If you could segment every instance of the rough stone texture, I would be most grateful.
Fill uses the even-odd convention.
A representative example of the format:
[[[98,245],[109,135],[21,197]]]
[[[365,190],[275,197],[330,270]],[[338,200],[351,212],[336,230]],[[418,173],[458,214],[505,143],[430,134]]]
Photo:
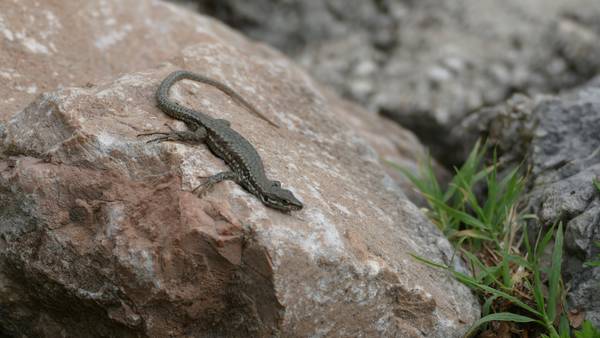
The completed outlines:
[[[409,251],[441,260],[451,248],[434,229],[385,174],[371,148],[337,118],[346,113],[320,94],[316,87],[289,64],[252,59],[229,46],[215,43],[185,50],[180,65],[123,76],[114,82],[90,88],[70,88],[44,95],[8,122],[3,148],[11,157],[2,162],[2,199],[6,206],[2,216],[2,301],[7,317],[0,321],[9,330],[24,330],[27,334],[51,336],[48,327],[92,336],[106,333],[120,336],[251,335],[309,336],[314,334],[348,336],[458,336],[478,314],[469,291],[438,271],[434,271],[408,258]],[[303,199],[307,209],[289,216],[266,208],[232,182],[222,184],[203,200],[188,192],[204,176],[221,171],[223,166],[206,148],[172,144],[148,145],[135,137],[136,133],[161,129],[169,120],[154,107],[153,94],[160,79],[177,67],[212,72],[216,74],[253,74],[256,80],[240,87],[255,91],[257,100],[269,96],[270,115],[286,128],[273,130],[207,87],[180,85],[172,95],[186,104],[226,118],[263,153],[270,176],[279,178]],[[76,307],[80,316],[68,315]]]
[[[575,91],[557,99],[544,102],[537,107],[537,115],[541,117],[532,144],[532,162],[535,179],[530,202],[545,225],[555,221],[562,221],[566,224],[565,243],[568,254],[564,270],[566,279],[571,279],[571,293],[569,299],[572,306],[584,308],[587,312],[587,318],[600,326],[600,268],[583,268],[582,262],[595,258],[599,251],[593,242],[600,242],[600,192],[593,186],[592,181],[600,178],[600,99],[600,81],[596,81],[586,87]]]
[[[540,96],[532,98],[522,94],[515,94],[503,103],[498,105],[483,108],[471,113],[461,120],[450,132],[450,142],[456,145],[454,152],[456,158],[466,158],[478,139],[487,140],[494,145],[503,156],[503,160],[512,163],[518,163],[526,157],[533,135],[533,130],[537,125],[537,120],[532,116],[534,107],[544,98]]]
[[[201,41],[202,33],[208,30],[219,31],[220,36],[234,44],[244,44],[248,42],[225,26],[207,18],[199,19],[197,15],[158,0],[135,1],[131,0],[122,1],[30,0],[2,0],[0,4],[0,121],[5,120],[22,109],[41,93],[62,87],[77,86],[113,78],[117,74],[145,69],[177,55],[182,47]]]
[[[41,95],[21,91],[2,106],[5,122],[0,128],[0,334],[42,337],[73,336],[163,337],[264,336],[344,336],[459,337],[480,312],[471,292],[445,275],[411,260],[408,252],[445,262],[453,254],[448,243],[405,196],[380,162],[381,158],[410,166],[422,150],[413,135],[396,126],[386,124],[314,83],[307,75],[275,51],[250,42],[217,23],[156,2],[132,1],[47,2],[21,7],[27,2],[2,2],[2,39],[0,59],[13,62],[9,83],[2,82],[2,95],[13,87],[35,84],[37,92],[73,83],[85,86],[64,88]],[[272,128],[210,87],[186,82],[176,85],[171,96],[185,104],[231,121],[234,128],[255,144],[266,164],[268,176],[279,179],[305,202],[305,209],[289,216],[267,208],[232,182],[222,183],[202,199],[188,192],[205,176],[223,170],[225,165],[204,147],[167,143],[149,146],[137,133],[182,126],[156,109],[153,96],[159,81],[169,72],[180,67],[221,79],[237,90],[283,128]],[[138,18],[150,13],[155,20],[172,24],[163,34],[187,34],[196,46],[178,50],[179,45],[150,45],[141,58],[129,45],[144,37],[155,38],[159,32]],[[95,26],[108,20],[113,27],[132,26],[119,45],[100,54],[99,46],[88,45],[96,36]],[[53,12],[59,29],[48,41],[27,18],[48,18],[47,11]],[[161,62],[173,55],[170,63],[106,80],[123,71]],[[97,54],[106,58],[99,72],[81,61]],[[29,37],[49,50],[43,57],[27,49]],[[73,82],[65,82],[53,72],[73,75]],[[96,7],[102,20],[91,22]],[[28,68],[29,64],[39,67],[38,77]],[[35,97],[35,101],[16,114],[25,102]],[[51,42],[64,41],[63,48],[53,48]]]
[[[224,40],[242,50],[257,50],[256,46],[221,24],[207,17],[200,17],[181,8],[156,0],[134,1],[58,1],[12,0],[0,2],[0,87],[0,122],[20,111],[40,93],[68,86],[85,86],[113,78],[120,73],[146,69],[177,55],[183,46],[203,42],[205,32],[217,32],[215,38]],[[382,158],[416,171],[417,160],[424,155],[424,149],[412,133],[382,122],[372,114],[336,99],[338,103],[346,106],[354,115],[349,122],[375,149]],[[421,202],[420,198],[413,190],[407,180],[396,171],[388,167],[388,172],[403,188],[412,201]],[[437,165],[440,176],[446,173]]]
[[[585,86],[558,96],[537,97],[533,99],[517,95],[504,104],[494,108],[484,109],[476,113],[455,130],[457,134],[463,130],[480,131],[499,147],[503,162],[517,164],[525,158],[525,164],[530,170],[528,193],[525,199],[545,227],[561,220],[565,225],[565,240],[566,254],[563,269],[565,279],[570,283],[569,301],[571,306],[585,309],[588,319],[600,326],[600,268],[585,268],[582,263],[595,258],[600,251],[593,242],[600,242],[600,193],[593,185],[593,179],[600,179],[600,90],[600,77]]]
[[[456,163],[460,161],[451,148],[461,143],[450,143],[449,130],[468,113],[485,105],[500,103],[516,92],[543,93],[580,84],[592,77],[600,68],[600,46],[596,43],[600,38],[600,3],[596,0],[506,0],[462,0],[450,1],[428,0],[293,0],[289,1],[267,0],[244,1],[228,0],[176,0],[185,3],[194,3],[200,11],[216,16],[254,38],[274,45],[308,68],[320,81],[334,86],[341,94],[363,104],[373,111],[384,113],[415,132],[444,163]]]

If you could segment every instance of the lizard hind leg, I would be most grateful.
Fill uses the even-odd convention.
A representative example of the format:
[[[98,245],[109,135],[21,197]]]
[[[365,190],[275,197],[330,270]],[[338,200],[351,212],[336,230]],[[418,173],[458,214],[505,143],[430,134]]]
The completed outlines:
[[[188,130],[184,131],[179,131],[175,130],[168,126],[170,130],[169,132],[155,132],[138,134],[137,137],[146,136],[153,136],[160,135],[145,142],[148,143],[161,143],[167,141],[179,142],[195,144],[203,143],[207,136],[207,132],[205,128],[200,127],[193,131]]]
[[[231,180],[239,182],[239,175],[232,171],[226,171],[228,172],[223,172],[207,177],[205,182],[196,187],[192,191],[192,193],[195,193],[198,197],[202,197],[204,195],[213,187],[218,183],[227,180]]]

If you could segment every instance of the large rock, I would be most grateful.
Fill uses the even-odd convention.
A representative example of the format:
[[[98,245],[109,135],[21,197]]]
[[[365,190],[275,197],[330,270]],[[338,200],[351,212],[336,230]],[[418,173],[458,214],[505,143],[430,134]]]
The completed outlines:
[[[184,50],[184,61],[178,65],[124,76],[113,82],[90,88],[71,88],[43,95],[8,123],[3,148],[11,157],[2,162],[2,220],[2,304],[8,311],[1,324],[10,331],[38,335],[53,328],[92,336],[101,334],[166,336],[239,335],[317,335],[458,336],[478,314],[469,291],[444,275],[410,259],[409,252],[441,260],[444,255],[437,245],[449,250],[448,244],[392,184],[368,146],[340,120],[344,111],[319,94],[318,88],[289,65],[253,59],[228,46],[216,43]],[[208,113],[233,121],[233,126],[252,141],[263,155],[270,176],[280,179],[306,203],[304,211],[288,215],[268,209],[233,183],[223,183],[204,199],[189,192],[205,176],[221,171],[224,165],[205,148],[172,144],[148,145],[135,134],[160,129],[170,122],[154,105],[153,94],[160,79],[176,68],[193,69],[202,73],[231,74],[222,78],[254,78],[237,85],[242,91],[251,91],[283,129],[273,129],[209,88],[190,84],[178,86],[172,95],[188,106],[201,107]],[[67,310],[78,309],[76,317]]]
[[[503,105],[478,111],[455,130],[456,134],[469,130],[482,133],[498,146],[502,162],[517,164],[524,161],[523,167],[530,169],[528,193],[525,197],[531,211],[538,215],[539,221],[533,223],[536,232],[540,225],[546,227],[561,221],[565,226],[565,243],[566,251],[563,277],[569,282],[569,306],[587,312],[587,318],[600,326],[600,268],[585,267],[583,263],[596,258],[600,250],[594,243],[600,241],[600,192],[593,184],[593,180],[600,180],[600,77],[585,86],[558,96],[540,96],[532,98],[517,95]]]
[[[83,86],[114,78],[118,74],[146,69],[180,54],[181,49],[187,45],[206,42],[208,31],[218,35],[210,35],[210,39],[223,39],[231,45],[243,50],[253,50],[261,54],[261,48],[222,25],[207,17],[200,17],[179,7],[158,0],[134,1],[88,1],[83,4],[78,1],[44,1],[25,0],[0,2],[0,87],[0,122],[20,111],[42,92],[69,86]],[[406,130],[383,123],[375,116],[335,98],[337,102],[353,112],[354,118],[348,122],[376,149],[378,154],[387,160],[408,168],[416,169],[417,159],[424,156],[424,149],[414,135]],[[394,170],[387,171],[404,189],[412,201],[420,201],[404,177]],[[441,176],[445,173],[438,167]]]
[[[41,92],[62,83],[52,79],[53,67],[66,72],[71,61],[73,79],[86,86],[64,88],[41,95],[0,127],[0,335],[45,337],[116,336],[120,337],[307,336],[344,336],[459,337],[478,316],[479,308],[470,292],[447,275],[411,260],[410,252],[446,263],[453,253],[447,241],[405,196],[380,162],[380,157],[410,165],[421,149],[412,134],[378,120],[320,87],[298,68],[276,52],[248,41],[217,23],[152,1],[87,2],[82,10],[79,2],[61,2],[64,11],[54,12],[57,26],[71,28],[57,33],[57,40],[82,41],[81,56],[59,49],[44,60],[26,52],[10,79],[29,79],[25,65],[46,62],[37,87]],[[231,85],[281,127],[274,128],[238,106],[213,88],[183,81],[173,89],[172,96],[184,104],[225,119],[254,144],[263,157],[269,176],[281,181],[305,202],[304,210],[288,215],[269,209],[232,182],[222,183],[202,199],[189,192],[204,177],[226,168],[206,147],[169,143],[147,144],[136,134],[184,125],[168,118],[154,106],[154,93],[158,84],[170,71],[183,68],[208,75]],[[92,30],[86,28],[89,8],[105,8],[97,14],[116,21],[111,24],[120,27],[140,13],[124,8],[153,8],[162,21],[190,24],[199,45],[171,53],[176,56],[163,66],[102,81],[118,72],[109,67],[102,75],[81,66],[79,58],[99,52],[98,46],[86,51]],[[3,22],[19,23],[11,16],[36,17],[58,3],[21,7],[23,2],[3,3]],[[126,61],[123,54],[106,51],[107,64],[129,63],[132,70],[153,62],[132,52]],[[134,20],[131,29],[144,36],[157,32]],[[37,37],[36,26],[20,26],[21,37]],[[25,91],[18,96],[21,103],[36,95]],[[0,57],[15,63],[7,50],[2,49]],[[115,17],[115,8],[122,8],[124,15]],[[6,105],[7,112],[21,107]]]
[[[600,267],[586,268],[581,264],[588,260],[595,259],[600,249],[593,244],[600,241],[600,192],[593,184],[593,180],[600,180],[600,81],[594,81],[589,85],[558,98],[545,101],[538,105],[534,114],[538,116],[539,124],[534,133],[531,156],[533,167],[534,182],[530,194],[530,203],[544,225],[560,221],[566,224],[565,243],[567,251],[565,270],[565,276],[571,285],[569,299],[571,306],[585,310],[588,318],[596,325],[600,325]]]
[[[450,148],[461,144],[448,137],[449,130],[463,117],[482,106],[501,102],[518,90],[530,93],[547,92],[583,83],[600,70],[600,46],[596,43],[600,38],[600,3],[596,0],[505,0],[406,1],[388,0],[263,0],[247,1],[225,0],[176,0],[181,2],[198,4],[199,10],[215,16],[255,38],[276,46],[304,65],[321,81],[334,86],[343,95],[362,103],[373,111],[381,112],[417,133],[421,140],[432,147],[433,153],[446,163],[455,163],[464,160]]]

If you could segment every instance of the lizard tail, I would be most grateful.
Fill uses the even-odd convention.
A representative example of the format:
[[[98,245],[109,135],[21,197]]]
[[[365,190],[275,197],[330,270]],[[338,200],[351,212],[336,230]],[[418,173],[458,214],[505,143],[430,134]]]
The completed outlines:
[[[257,116],[276,128],[281,128],[269,119],[230,87],[223,83],[208,77],[188,71],[180,70],[172,73],[167,77],[170,81],[170,86],[163,86],[159,87],[159,92],[162,90],[167,92],[159,94],[160,97],[168,97],[168,93],[168,89],[176,82],[183,79],[187,79],[212,86],[218,89],[230,97],[239,104],[247,109]]]

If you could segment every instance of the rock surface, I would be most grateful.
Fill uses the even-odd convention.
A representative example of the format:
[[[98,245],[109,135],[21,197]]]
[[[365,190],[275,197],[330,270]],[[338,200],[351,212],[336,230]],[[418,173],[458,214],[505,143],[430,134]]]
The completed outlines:
[[[476,305],[465,288],[409,258],[408,252],[437,257],[444,256],[434,245],[447,243],[440,235],[425,240],[420,232],[435,233],[434,229],[403,196],[381,168],[372,150],[336,118],[345,114],[318,94],[316,88],[288,65],[275,66],[251,59],[223,44],[186,49],[183,63],[176,68],[194,69],[223,74],[253,75],[261,82],[247,83],[241,88],[253,88],[258,98],[270,95],[272,117],[286,128],[273,130],[207,87],[181,85],[172,94],[187,106],[204,106],[207,112],[225,117],[262,151],[270,176],[279,178],[303,199],[307,209],[289,216],[266,208],[231,182],[222,184],[203,200],[187,192],[201,181],[197,177],[221,172],[223,165],[206,149],[174,144],[148,145],[136,137],[136,133],[161,129],[169,120],[154,107],[153,94],[159,80],[175,67],[128,75],[94,88],[70,88],[44,95],[8,122],[3,152],[13,155],[2,163],[2,199],[8,206],[2,214],[2,262],[4,299],[9,298],[7,323],[22,331],[24,323],[38,322],[46,334],[48,325],[92,336],[103,332],[124,336],[142,333],[152,336],[218,335],[225,336],[315,335],[456,336],[477,316]],[[83,319],[66,315],[68,308],[80,308]]]
[[[0,13],[4,38],[0,58],[14,63],[8,83],[2,82],[2,94],[17,86],[36,86],[38,92],[72,84],[79,84],[40,95],[22,111],[18,111],[38,94],[20,90],[1,106],[5,122],[0,128],[0,334],[45,337],[70,336],[166,337],[261,336],[346,336],[459,337],[480,313],[472,293],[448,276],[411,260],[410,252],[438,261],[447,261],[452,254],[449,244],[411,203],[380,163],[380,157],[409,165],[421,150],[412,134],[378,120],[314,83],[303,71],[276,52],[250,42],[212,20],[190,14],[155,1],[127,1],[51,2],[41,3],[3,2]],[[188,192],[206,176],[226,168],[206,147],[168,143],[147,145],[138,133],[184,127],[156,109],[153,96],[159,81],[174,69],[190,69],[224,81],[246,97],[281,128],[272,128],[212,88],[187,82],[179,84],[172,91],[173,99],[227,120],[258,148],[270,177],[278,179],[304,201],[305,209],[289,216],[267,208],[233,182],[222,183],[202,199]],[[88,21],[100,17],[98,22],[119,28],[131,23],[131,33],[116,34],[118,46],[105,49],[88,44],[97,36]],[[157,30],[190,38],[170,45],[155,45],[141,55],[135,52],[137,38],[159,39]],[[57,33],[44,36],[36,25],[16,27],[20,17],[56,21]],[[106,58],[99,71],[80,60],[97,54]],[[138,18],[143,9],[160,23],[167,22],[173,26],[150,25]],[[26,45],[44,45],[49,53],[39,56]],[[157,68],[148,66],[170,58],[170,62]],[[38,78],[28,64],[40,65]],[[186,42],[200,44],[179,50]],[[68,71],[74,78],[63,83]],[[66,48],[79,42],[81,48]],[[125,70],[128,74],[110,79]]]
[[[72,1],[48,0],[44,1],[30,0],[2,0],[0,4],[0,121],[5,120],[28,105],[40,93],[70,86],[81,86],[108,79],[122,73],[146,69],[177,55],[184,46],[202,41],[204,31],[219,31],[220,36],[234,44],[244,44],[249,43],[223,25],[208,18],[201,18],[181,8],[157,0],[135,1]]]
[[[595,81],[590,85],[552,100],[545,101],[536,107],[534,114],[539,116],[539,125],[534,132],[532,143],[532,159],[534,180],[530,195],[530,203],[544,224],[560,221],[566,224],[565,243],[567,252],[564,275],[571,285],[569,300],[572,307],[585,309],[588,318],[596,325],[600,327],[600,267],[586,269],[581,263],[596,257],[600,250],[593,242],[600,242],[600,191],[594,187],[593,180],[600,180],[600,81]]]
[[[484,131],[493,143],[498,145],[504,162],[517,164],[525,159],[527,167],[531,168],[529,193],[525,197],[531,209],[539,218],[541,224],[548,226],[560,221],[565,225],[565,263],[563,267],[563,276],[569,283],[569,306],[587,311],[587,318],[600,326],[600,268],[585,267],[582,263],[596,258],[600,250],[593,242],[600,242],[600,192],[593,184],[593,180],[600,180],[600,91],[600,77],[586,85],[558,96],[537,97],[532,99],[522,96],[516,96],[503,105],[483,110],[473,115],[469,123],[465,123],[456,129],[456,133],[467,130]]]
[[[341,94],[363,104],[373,111],[384,113],[415,132],[444,163],[454,163],[462,161],[450,148],[461,144],[451,143],[448,134],[451,128],[467,114],[483,106],[502,102],[515,92],[544,93],[581,84],[600,71],[600,46],[596,43],[600,38],[600,3],[596,0],[536,0],[524,1],[467,0],[445,1],[431,0],[409,1],[383,0],[295,0],[287,1],[265,0],[247,1],[225,0],[177,0],[186,3],[195,3],[200,11],[216,16],[252,37],[278,47],[310,70],[320,81],[334,86]]]
[[[259,54],[261,49],[224,26],[207,17],[201,17],[179,7],[156,0],[134,1],[88,1],[84,4],[74,1],[56,1],[15,0],[0,2],[0,85],[0,123],[20,111],[42,92],[70,86],[85,86],[113,78],[122,73],[146,69],[180,54],[180,50],[186,45],[205,42],[207,32],[219,33],[214,38],[221,39],[242,50],[256,50]],[[414,135],[406,130],[388,125],[374,115],[336,98],[336,102],[345,106],[354,115],[349,121],[377,152],[384,159],[415,170],[418,158],[424,156],[424,149]],[[388,172],[403,188],[411,199],[419,203],[420,199],[404,177],[388,167]],[[440,176],[444,174],[444,170],[439,167]]]

